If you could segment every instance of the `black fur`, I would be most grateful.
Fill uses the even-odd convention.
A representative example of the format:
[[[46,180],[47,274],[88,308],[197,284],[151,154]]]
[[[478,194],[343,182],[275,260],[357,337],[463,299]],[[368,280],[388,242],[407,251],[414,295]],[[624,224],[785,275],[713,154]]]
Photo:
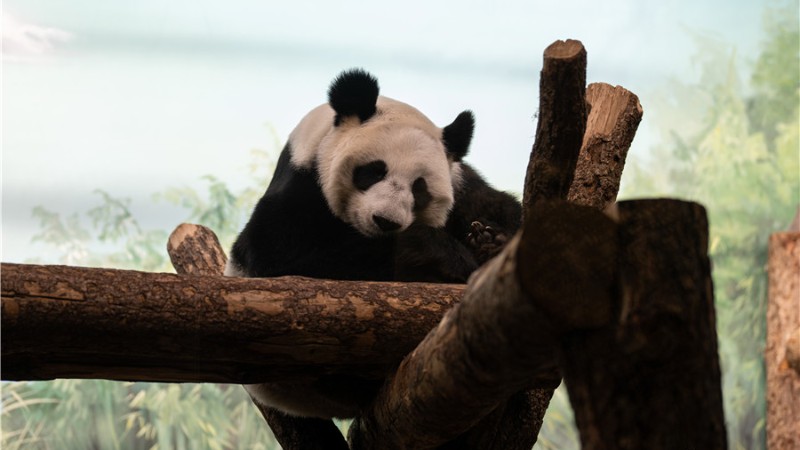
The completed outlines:
[[[474,117],[471,111],[462,111],[451,124],[443,128],[443,134],[442,139],[448,153],[453,161],[461,161],[468,151],[470,143],[472,139],[474,130]]]
[[[472,272],[499,252],[508,238],[518,230],[521,224],[522,211],[520,203],[511,195],[493,188],[469,165],[462,163],[463,184],[461,188],[455,192],[455,203],[444,228],[436,229],[421,225],[414,225],[398,236],[395,257],[395,279],[399,281],[419,281],[453,283],[465,283]],[[491,242],[472,239],[473,222],[478,222],[483,226],[491,227],[493,233]]]
[[[233,246],[230,260],[236,274],[240,269],[247,277],[268,277],[295,275],[341,280],[414,281],[465,283],[472,272],[500,250],[507,240],[521,225],[521,205],[515,198],[492,188],[467,164],[461,163],[461,180],[454,191],[454,204],[444,227],[436,229],[416,222],[400,233],[387,233],[381,237],[367,237],[334,215],[326,201],[319,183],[317,167],[299,168],[292,164],[292,144],[290,140],[281,154],[271,182]],[[374,395],[381,381],[328,375],[305,382],[269,385],[256,401],[277,403],[268,406],[318,417],[353,416]],[[356,116],[363,122],[374,115],[378,92],[377,80],[362,70],[351,70],[337,77],[329,89],[329,101],[336,114],[334,126],[338,126],[343,118]],[[452,161],[460,161],[467,154],[474,127],[472,112],[465,111],[443,130],[443,142]],[[388,169],[385,162],[376,160],[355,169],[351,179],[356,188],[366,190],[384,177]],[[423,211],[432,199],[425,179],[419,178],[411,185],[415,212]],[[373,215],[373,220],[385,231],[392,229],[392,222]]]
[[[287,144],[280,157],[272,180],[266,192],[257,204],[250,219],[234,244],[231,253],[233,260],[251,277],[270,277],[286,275],[299,275],[321,278],[349,280],[392,280],[394,276],[394,265],[392,261],[395,241],[391,238],[367,238],[333,215],[328,207],[317,181],[316,170],[298,170],[290,164],[291,146]]]
[[[396,281],[417,281],[465,283],[472,271],[494,254],[486,254],[484,246],[478,247],[470,241],[471,225],[476,221],[491,227],[500,236],[510,236],[520,227],[521,205],[510,195],[493,189],[468,165],[462,163],[463,187],[455,193],[455,204],[444,228],[438,229],[422,225],[413,225],[402,233],[370,239],[333,215],[327,205],[317,182],[315,170],[299,170],[290,164],[291,147],[288,143],[280,157],[272,181],[263,197],[258,202],[249,221],[237,239],[231,251],[232,258],[250,277],[270,277],[288,275],[299,275],[320,278],[348,280]]]
[[[377,99],[379,94],[379,87],[377,79],[362,69],[352,69],[343,72],[333,81],[328,91],[328,97],[329,103],[336,113],[334,125],[338,126],[344,118],[351,116],[357,116],[362,123],[375,115]]]

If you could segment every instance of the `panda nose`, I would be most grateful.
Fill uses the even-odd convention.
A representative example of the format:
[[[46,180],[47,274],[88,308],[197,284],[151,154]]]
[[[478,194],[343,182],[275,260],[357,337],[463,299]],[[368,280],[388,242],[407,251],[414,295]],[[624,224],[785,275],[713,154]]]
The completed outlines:
[[[387,219],[383,217],[377,215],[373,215],[373,222],[384,232],[389,232],[398,230],[401,226],[400,224]]]

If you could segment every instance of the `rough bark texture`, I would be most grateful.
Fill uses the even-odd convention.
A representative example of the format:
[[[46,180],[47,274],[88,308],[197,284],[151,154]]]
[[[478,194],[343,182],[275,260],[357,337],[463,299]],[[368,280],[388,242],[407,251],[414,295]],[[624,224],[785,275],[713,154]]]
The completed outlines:
[[[524,211],[529,211],[541,199],[563,199],[567,197],[573,178],[586,127],[587,112],[586,93],[586,52],[582,44],[577,40],[555,41],[544,52],[543,68],[541,72],[539,115],[535,139],[525,180],[523,202]]]
[[[167,245],[167,252],[177,273],[202,276],[222,276],[227,260],[227,256],[222,248],[216,235],[213,231],[206,227],[199,225],[184,223],[175,228],[169,237]]]
[[[797,346],[800,339],[800,232],[786,232],[772,234],[769,241],[768,275],[769,283],[767,318],[767,345],[765,355],[767,374],[767,446],[771,449],[800,449],[800,377]]]
[[[587,109],[586,100],[586,52],[580,40],[555,41],[544,52],[540,83],[539,119],[537,125],[536,137],[527,168],[523,195],[523,217],[528,221],[537,201],[548,199],[565,199],[573,178],[582,139],[586,126]],[[516,393],[507,403],[502,404],[466,435],[453,444],[465,449],[529,450],[535,442],[554,388]],[[519,428],[519,423],[526,423],[532,426]]]
[[[627,154],[643,114],[642,108],[636,95],[619,86],[615,87],[604,83],[594,83],[587,86],[586,99],[591,108],[587,119],[587,123],[573,182],[570,188],[568,198],[573,203],[604,209],[613,203],[616,199]]]
[[[564,377],[573,407],[584,450],[611,449],[726,449],[710,265],[707,255],[707,223],[704,210],[700,205],[672,200],[620,202],[617,209],[620,231],[620,304],[615,314],[619,321],[609,326],[565,335],[560,359]]]
[[[578,260],[587,266],[602,265],[614,260],[616,228],[612,221],[594,209],[560,203],[543,215],[526,223],[523,234],[515,236],[501,254],[473,275],[461,303],[455,306],[404,361],[379,393],[372,408],[354,422],[349,438],[352,449],[435,448],[464,432],[497,407],[498,402],[525,388],[554,388],[558,383],[554,352],[558,327],[570,325],[555,321],[538,307],[538,302],[551,300],[525,296],[518,279],[524,277],[539,280],[562,279],[562,291],[550,291],[566,310],[572,308],[574,291],[604,292],[606,296],[597,295],[597,299],[611,303],[613,277],[585,279],[573,276],[572,270],[562,271],[565,265],[541,263],[518,269],[516,258],[541,261]],[[549,234],[552,229],[566,230],[554,238],[568,237],[569,242],[550,246],[535,243],[555,239]],[[592,236],[586,236],[584,222],[605,224]],[[544,247],[566,252],[532,256],[528,251]]]
[[[230,279],[77,267],[6,264],[2,264],[2,378],[8,380],[34,380],[58,378],[97,378],[150,381],[252,383],[340,373],[382,378],[439,322],[443,313],[462,297],[463,286],[412,283],[377,283],[316,280],[299,277],[264,279]]]
[[[174,267],[179,274],[206,276],[219,276],[223,274],[227,258],[214,232],[204,226],[191,224],[180,224],[171,235],[168,241],[167,250]],[[269,425],[276,439],[284,450],[347,450],[348,446],[340,431],[331,420],[290,416],[275,409],[264,406],[254,401],[255,405]]]

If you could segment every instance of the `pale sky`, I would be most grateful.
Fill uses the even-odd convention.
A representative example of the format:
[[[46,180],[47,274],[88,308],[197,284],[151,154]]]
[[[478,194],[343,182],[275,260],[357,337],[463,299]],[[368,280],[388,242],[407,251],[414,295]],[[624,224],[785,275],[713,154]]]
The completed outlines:
[[[588,51],[588,80],[621,85],[638,94],[646,113],[630,157],[645,157],[655,137],[647,98],[670,77],[691,80],[695,35],[709,36],[730,44],[742,58],[744,71],[757,53],[765,1],[630,0],[541,2],[537,1],[382,2],[372,1],[178,1],[172,0],[118,1],[5,0],[3,4],[2,123],[2,260],[18,262],[43,254],[43,247],[29,244],[36,227],[30,212],[37,204],[66,214],[87,209],[98,202],[94,188],[133,199],[133,208],[148,227],[171,231],[185,212],[168,204],[154,204],[151,195],[168,187],[199,186],[202,175],[211,174],[237,188],[251,181],[244,175],[251,148],[272,150],[272,128],[282,142],[306,111],[325,101],[326,86],[339,71],[357,65],[378,76],[383,94],[416,106],[439,125],[446,125],[463,109],[473,109],[477,119],[476,137],[468,159],[494,186],[520,192],[534,131],[542,50],[556,39],[579,38]]]

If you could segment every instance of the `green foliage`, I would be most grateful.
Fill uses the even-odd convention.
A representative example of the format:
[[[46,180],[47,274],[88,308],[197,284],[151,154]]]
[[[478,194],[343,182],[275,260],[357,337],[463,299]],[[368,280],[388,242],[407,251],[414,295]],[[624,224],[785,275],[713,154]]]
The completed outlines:
[[[671,83],[668,96],[652,107],[656,114],[663,110],[670,119],[662,121],[664,135],[670,137],[656,151],[656,160],[645,169],[635,171],[633,192],[686,197],[706,205],[710,223],[710,253],[714,266],[714,280],[726,418],[731,449],[756,449],[765,447],[765,394],[763,356],[766,320],[766,258],[768,236],[773,232],[786,229],[800,200],[799,122],[800,74],[797,3],[767,13],[767,37],[750,82],[751,94],[742,86],[735,68],[736,54],[719,43],[700,38],[703,58],[697,60],[701,70],[700,82],[695,84]],[[700,109],[682,109],[686,104],[703,105]],[[683,115],[670,115],[680,109]]]
[[[131,449],[135,450],[196,449],[220,450],[237,449],[268,450],[280,448],[249,397],[239,385],[124,383],[99,380],[58,380],[51,382],[0,383],[2,399],[2,432],[0,446],[5,449]],[[144,229],[131,211],[131,201],[99,190],[100,203],[83,214],[74,213],[66,217],[40,206],[32,211],[40,224],[40,232],[33,237],[34,241],[53,246],[59,255],[55,262],[72,265],[111,267],[155,271],[171,271],[166,251],[167,231]],[[213,176],[203,177],[208,189],[203,195],[189,188],[171,188],[155,197],[187,209],[186,221],[206,225],[217,232],[224,247],[229,248],[239,228],[263,190],[250,187],[235,193]],[[269,151],[253,150],[248,172],[256,180],[249,185],[258,186],[268,181],[277,149]]]
[[[270,450],[279,447],[247,395],[240,386],[208,384],[188,384],[128,383],[94,380],[58,380],[51,382],[32,382],[4,383],[2,391],[2,440],[0,444],[4,449],[120,449],[131,450],[200,449],[219,450],[236,448]]]

